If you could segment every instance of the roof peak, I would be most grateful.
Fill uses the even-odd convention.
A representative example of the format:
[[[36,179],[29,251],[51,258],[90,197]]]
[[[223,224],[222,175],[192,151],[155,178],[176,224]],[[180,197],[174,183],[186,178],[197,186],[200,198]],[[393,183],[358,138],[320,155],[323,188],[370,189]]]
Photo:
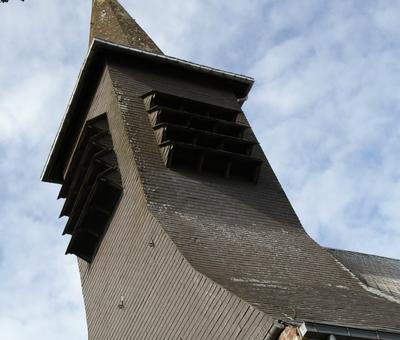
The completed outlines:
[[[154,53],[163,54],[162,52],[154,42],[129,14],[117,0],[92,0],[92,11],[90,29],[90,33],[89,46],[94,38],[100,38],[108,41]]]

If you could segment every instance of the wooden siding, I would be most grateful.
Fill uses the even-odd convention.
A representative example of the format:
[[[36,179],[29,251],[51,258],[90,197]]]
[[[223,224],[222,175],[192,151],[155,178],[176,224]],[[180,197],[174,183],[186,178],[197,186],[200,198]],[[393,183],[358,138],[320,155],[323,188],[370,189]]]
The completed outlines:
[[[197,339],[264,339],[272,320],[257,309],[195,270],[182,255],[155,218],[150,213],[127,135],[124,131],[124,126],[107,70],[103,76],[89,112],[88,118],[107,112],[115,150],[120,168],[124,190],[123,196],[112,221],[95,258],[90,267],[85,261],[79,261],[89,334],[90,340],[129,339]],[[122,295],[124,299],[124,308],[118,308]]]
[[[400,312],[399,305],[381,296],[373,294],[365,289],[357,278],[352,275],[306,234],[260,147],[254,148],[263,162],[258,184],[219,178],[215,176],[202,176],[192,172],[175,171],[165,167],[141,96],[156,87],[162,92],[166,92],[169,83],[175,84],[168,89],[172,95],[179,95],[181,89],[189,99],[200,100],[206,96],[212,101],[219,101],[222,97],[226,102],[236,100],[217,86],[209,86],[203,80],[177,73],[172,76],[169,72],[154,74],[154,70],[141,70],[127,61],[125,64],[110,62],[109,66],[110,74],[118,99],[121,114],[148,206],[152,213],[180,251],[195,269],[260,310],[277,319],[296,318],[364,327],[400,327]],[[245,139],[257,142],[250,128]],[[245,122],[245,116],[241,113],[241,119]],[[388,314],[393,321],[388,323]]]

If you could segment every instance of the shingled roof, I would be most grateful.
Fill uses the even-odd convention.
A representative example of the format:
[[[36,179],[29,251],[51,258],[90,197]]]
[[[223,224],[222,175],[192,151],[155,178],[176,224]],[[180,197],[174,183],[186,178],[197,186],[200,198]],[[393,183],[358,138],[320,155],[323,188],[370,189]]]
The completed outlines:
[[[361,281],[368,287],[375,289],[379,292],[400,301],[400,260],[396,259],[350,251],[334,249],[327,249],[333,255]]]
[[[126,47],[110,44],[110,49],[103,49],[103,54],[124,56],[120,62],[106,64],[115,90],[118,95],[119,107],[138,170],[149,209],[185,257],[195,269],[267,314],[277,319],[293,318],[360,327],[374,327],[383,329],[400,328],[400,305],[392,300],[368,290],[357,277],[353,275],[328,251],[320,246],[307,235],[261,149],[257,147],[256,153],[263,161],[258,183],[233,182],[213,177],[202,177],[196,174],[169,170],[162,161],[158,145],[154,141],[154,133],[149,123],[146,110],[143,104],[143,96],[153,89],[179,97],[183,94],[187,99],[197,101],[203,98],[213,98],[223,103],[231,101],[232,106],[237,105],[236,99],[224,91],[209,88],[209,82],[193,85],[193,77],[184,76],[188,70],[177,62],[173,78],[169,77],[168,64],[154,68],[156,59],[150,58],[143,63],[139,54],[126,55]],[[105,63],[104,58],[94,58],[91,62],[85,65],[80,83],[92,83],[97,64]],[[250,130],[246,138],[257,144],[257,140]],[[62,143],[68,135],[68,128],[65,124],[64,137],[57,142]],[[79,98],[74,96],[75,108],[81,107]],[[68,113],[71,117],[80,110],[71,109]],[[107,42],[98,42],[99,46],[106,46]],[[243,114],[240,121],[247,122]]]

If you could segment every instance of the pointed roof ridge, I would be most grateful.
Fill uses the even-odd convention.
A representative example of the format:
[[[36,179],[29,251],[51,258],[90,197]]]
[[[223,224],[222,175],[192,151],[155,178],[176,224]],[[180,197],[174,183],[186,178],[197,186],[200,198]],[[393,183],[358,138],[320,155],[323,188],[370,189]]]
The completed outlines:
[[[154,53],[163,54],[163,53],[150,37],[137,23],[117,0],[92,0],[92,11],[90,29],[89,47],[94,38],[100,38],[115,43],[135,48]]]

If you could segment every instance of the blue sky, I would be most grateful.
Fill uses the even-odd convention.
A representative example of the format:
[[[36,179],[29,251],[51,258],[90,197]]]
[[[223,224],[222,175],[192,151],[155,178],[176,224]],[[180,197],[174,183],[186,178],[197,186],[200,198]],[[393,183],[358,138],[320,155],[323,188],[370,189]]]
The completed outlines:
[[[228,2],[213,0],[188,0],[181,2],[170,0],[121,0],[121,2],[167,54],[200,63],[252,76],[257,80],[244,109],[282,185],[308,233],[322,245],[400,258],[400,169],[398,161],[400,150],[400,1],[340,0],[336,1],[312,0],[232,0]],[[58,187],[38,182],[40,174],[68,101],[87,48],[91,1],[12,0],[0,5],[0,82],[0,184],[0,329],[5,340],[29,339],[36,336],[42,339],[87,339],[85,320],[75,257],[63,255],[69,238],[60,236],[65,222],[57,219],[62,203],[56,200]]]

